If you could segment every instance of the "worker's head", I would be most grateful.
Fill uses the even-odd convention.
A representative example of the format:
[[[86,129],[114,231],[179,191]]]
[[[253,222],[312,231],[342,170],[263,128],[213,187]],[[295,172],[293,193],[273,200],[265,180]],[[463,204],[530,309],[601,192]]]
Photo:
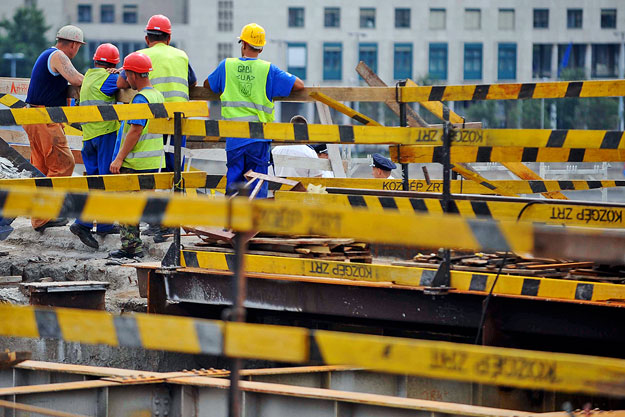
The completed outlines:
[[[93,57],[94,63],[96,67],[105,68],[114,68],[120,61],[119,50],[115,45],[108,43],[104,43],[99,46],[96,50]]]
[[[378,153],[377,153],[372,156],[373,162],[371,165],[372,169],[372,174],[374,178],[382,179],[386,179],[391,175],[391,171],[397,167],[390,159],[385,157]]]
[[[134,52],[125,57],[123,65],[123,69],[125,70],[128,82],[133,89],[139,90],[146,86],[150,86],[149,73],[153,70],[151,60],[148,56],[140,52]]]
[[[241,45],[241,52],[242,56],[257,55],[261,52],[266,43],[265,32],[264,28],[254,22],[246,25],[242,28],[240,36],[238,38]]]
[[[170,20],[166,16],[158,14],[151,17],[148,22],[145,29],[146,35],[145,39],[148,46],[151,46],[156,43],[164,43],[169,45],[171,38],[171,33],[172,33]]]
[[[316,152],[318,157],[322,159],[327,159],[329,158],[328,153],[328,149],[326,144],[317,144],[315,145],[307,145],[310,147]]]
[[[290,123],[293,124],[302,124],[307,125],[307,120],[304,116],[300,115],[295,115],[290,119]]]
[[[70,25],[66,25],[59,29],[56,36],[56,47],[61,50],[72,60],[77,54],[81,46],[85,44],[82,30],[76,26]]]

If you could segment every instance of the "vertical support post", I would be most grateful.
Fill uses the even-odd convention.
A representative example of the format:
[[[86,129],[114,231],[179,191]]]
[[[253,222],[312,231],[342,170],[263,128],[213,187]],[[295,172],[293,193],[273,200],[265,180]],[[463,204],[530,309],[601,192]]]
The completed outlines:
[[[245,273],[245,256],[249,237],[247,233],[237,232],[234,237],[235,260],[232,293],[232,308],[230,314],[229,320],[236,322],[244,322],[246,319],[245,301],[247,292],[247,279]],[[228,395],[228,417],[241,417],[242,413],[242,403],[241,392],[239,384],[241,365],[241,360],[237,358],[231,359],[230,374],[230,387]],[[246,197],[250,189],[241,187],[238,195]]]
[[[451,126],[450,122],[445,122],[443,129],[443,153],[442,157],[443,171],[443,178],[442,207],[444,212],[448,212],[450,208],[451,196],[451,161],[450,157],[451,149],[451,134],[450,130]],[[441,263],[432,281],[431,285],[425,292],[436,294],[446,293],[450,287],[451,252],[450,249],[443,249]]]
[[[183,113],[179,112],[174,112],[174,179],[174,193],[180,193],[183,191],[181,170],[182,170],[182,119]],[[180,227],[176,227],[174,231],[173,242],[175,250],[175,254],[174,258],[175,266],[180,266],[181,236]]]
[[[399,123],[401,127],[408,127],[407,116],[407,108],[406,110],[407,103],[399,100],[399,87],[404,87],[408,81],[402,80],[397,83],[397,100],[399,103]],[[401,164],[402,170],[402,187],[404,191],[409,191],[409,174],[408,172],[409,166],[406,162]],[[401,146],[397,144],[397,151],[398,159],[401,155]]]

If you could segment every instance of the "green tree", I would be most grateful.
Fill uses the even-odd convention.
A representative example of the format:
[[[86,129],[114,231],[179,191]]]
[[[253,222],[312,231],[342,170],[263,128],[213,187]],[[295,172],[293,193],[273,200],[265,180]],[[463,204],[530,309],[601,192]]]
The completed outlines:
[[[5,53],[24,53],[24,59],[18,61],[16,67],[16,77],[30,77],[31,71],[38,56],[49,44],[45,37],[45,32],[51,27],[46,25],[45,17],[42,11],[34,6],[26,6],[17,9],[14,14],[12,20],[4,19],[0,22],[0,27],[2,30],[2,35],[0,35],[0,57]],[[11,75],[11,64],[9,60],[3,59],[0,62],[0,75],[7,77]]]

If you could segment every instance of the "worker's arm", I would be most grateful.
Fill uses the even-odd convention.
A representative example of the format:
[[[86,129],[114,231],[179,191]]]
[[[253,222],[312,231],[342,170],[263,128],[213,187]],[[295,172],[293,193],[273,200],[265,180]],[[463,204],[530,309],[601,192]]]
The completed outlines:
[[[50,59],[50,69],[56,73],[58,73],[62,76],[73,86],[80,87],[82,84],[84,76],[79,72],[75,68],[68,57],[61,50],[55,52]]]
[[[125,77],[125,72],[121,72],[120,75],[117,80],[117,87],[120,89],[124,89],[131,88],[130,85]]]
[[[117,155],[117,156],[110,166],[110,172],[114,174],[120,174],[120,169],[124,160],[138,142],[144,127],[141,125],[131,124],[129,130]]]
[[[189,63],[188,68],[188,87],[191,88],[196,86],[197,84],[197,78],[195,73],[193,69]]]
[[[304,82],[298,77],[296,77],[296,79],[292,88],[292,91],[297,91],[301,90],[305,88]]]

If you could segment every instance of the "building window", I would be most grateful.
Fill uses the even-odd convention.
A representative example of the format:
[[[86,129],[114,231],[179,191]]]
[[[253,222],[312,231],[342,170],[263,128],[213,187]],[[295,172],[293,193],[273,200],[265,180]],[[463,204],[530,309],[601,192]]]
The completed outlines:
[[[412,43],[398,43],[394,45],[394,79],[398,80],[403,79],[412,78],[413,47]]]
[[[517,47],[516,43],[500,43],[498,47],[498,80],[512,80],[516,79],[517,55]]]
[[[100,15],[100,19],[101,23],[114,23],[115,21],[115,14],[114,5],[110,4],[103,4],[102,6],[101,4]]]
[[[464,80],[478,80],[482,79],[482,43],[466,43],[464,50]]]
[[[548,28],[549,26],[549,9],[534,9],[533,12],[533,27],[536,28]]]
[[[573,69],[585,69],[585,62],[586,44],[570,44],[564,44],[558,45],[558,49],[559,75],[561,70],[566,68]]]
[[[429,29],[440,30],[446,28],[446,10],[438,8],[431,8],[430,10]]]
[[[411,12],[410,8],[395,8],[395,28],[410,28]]]
[[[288,10],[288,26],[294,28],[303,28],[305,23],[304,8],[302,7],[290,7]]]
[[[498,26],[499,30],[514,30],[515,26],[515,9],[499,9]]]
[[[307,79],[306,78],[307,58],[307,47],[305,43],[288,43],[287,48],[287,71],[303,80]]]
[[[123,8],[123,23],[130,24],[136,24],[138,20],[138,9],[137,5],[124,5]]]
[[[612,29],[616,28],[616,16],[617,12],[616,9],[601,9],[601,28],[610,29]]]
[[[448,48],[446,43],[431,43],[429,46],[429,76],[437,80],[447,80],[447,65],[448,61],[447,57],[448,53]]]
[[[377,63],[378,59],[377,54],[377,43],[361,43],[359,46],[359,61],[362,61],[368,66],[375,72],[377,73],[377,67],[378,69]]]
[[[582,9],[567,9],[567,26],[569,29],[573,29],[582,28],[583,13]]]
[[[231,32],[233,29],[233,0],[219,0],[218,3],[218,32]]]
[[[340,28],[340,8],[336,7],[326,7],[324,10],[324,26],[331,28]]]
[[[323,50],[323,80],[342,80],[342,43],[324,43]]]
[[[229,43],[218,43],[218,62],[224,61],[223,60],[233,56],[233,50],[232,43],[228,42]]]
[[[360,28],[375,28],[376,24],[376,8],[360,8]]]
[[[93,6],[89,5],[80,4],[79,6],[78,4],[78,22],[81,23],[91,23],[92,21],[92,7]]]
[[[472,30],[477,30],[481,28],[481,9],[465,9],[465,29]]]
[[[601,78],[617,77],[618,73],[619,49],[619,44],[592,44],[592,77]]]
[[[533,73],[533,78],[550,78],[552,75],[551,71],[552,57],[552,44],[533,44],[533,61],[532,65]]]

